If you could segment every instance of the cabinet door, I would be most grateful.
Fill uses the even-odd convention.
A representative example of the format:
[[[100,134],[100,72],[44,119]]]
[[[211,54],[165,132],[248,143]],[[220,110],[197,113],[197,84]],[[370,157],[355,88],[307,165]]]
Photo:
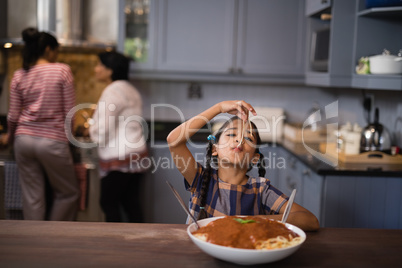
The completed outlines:
[[[319,219],[321,224],[321,201],[322,193],[323,177],[318,175],[311,170],[307,167],[303,165],[302,176],[302,189],[303,193],[302,197],[303,199],[302,203],[304,207],[310,211]]]
[[[201,1],[197,0],[160,0],[159,5],[158,53],[157,70],[188,72],[190,71],[227,73],[229,69],[233,64],[233,44],[235,12],[235,2],[231,0],[205,0]]]
[[[187,215],[182,208],[165,181],[169,181],[174,187],[180,195],[187,206],[190,199],[190,192],[185,189],[184,178],[175,166],[166,142],[158,141],[155,147],[150,149],[151,157],[153,165],[147,173],[145,200],[147,200],[145,211],[145,217],[148,222],[161,223],[171,223],[184,224],[187,219]],[[194,143],[188,146],[190,150],[197,161],[204,165],[205,157],[205,152],[206,144]]]
[[[323,214],[323,227],[360,228],[402,229],[402,208],[401,204],[402,186],[402,179],[397,177],[346,177],[331,176],[326,178],[324,183]]]
[[[298,159],[284,149],[281,149],[281,154],[284,160],[284,164],[283,168],[278,170],[279,176],[279,189],[289,197],[293,189],[298,189],[295,198],[295,202],[303,206],[302,178],[301,169],[302,171],[301,163]]]
[[[331,0],[306,0],[306,8],[305,12],[306,16],[311,16],[323,11],[331,7]]]
[[[146,188],[149,195],[147,198],[148,202],[147,207],[145,211],[147,220],[156,223],[180,223],[182,224],[186,222],[187,216],[165,181],[169,181],[179,193],[186,204],[189,200],[190,194],[184,189],[184,179],[180,172],[176,168],[172,161],[169,149],[168,148],[166,142],[157,142],[158,146],[166,145],[166,148],[151,148],[151,154],[153,165],[148,173],[146,184]]]
[[[304,60],[305,50],[304,33],[304,1],[294,0],[251,0],[253,1],[241,0],[239,6],[239,17],[238,26],[236,70],[241,73],[249,74],[272,75],[304,75]]]

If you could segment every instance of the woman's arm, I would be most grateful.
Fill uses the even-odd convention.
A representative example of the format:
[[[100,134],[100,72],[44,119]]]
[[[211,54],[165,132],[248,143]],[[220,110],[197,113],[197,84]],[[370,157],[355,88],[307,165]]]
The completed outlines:
[[[19,79],[20,81],[22,75],[20,72],[16,72],[13,77],[12,81],[10,85],[10,94],[9,109],[7,117],[8,127],[7,143],[11,145],[12,145],[15,137],[15,133],[22,109],[22,97],[19,90],[18,89]]]
[[[196,173],[197,169],[196,161],[186,145],[187,141],[199,130],[212,119],[217,115],[221,113],[227,113],[236,115],[244,120],[248,120],[248,111],[251,111],[255,116],[256,114],[251,105],[243,101],[225,101],[216,104],[198,115],[183,123],[170,132],[167,139],[172,158],[177,168],[182,174],[189,184],[191,185]]]

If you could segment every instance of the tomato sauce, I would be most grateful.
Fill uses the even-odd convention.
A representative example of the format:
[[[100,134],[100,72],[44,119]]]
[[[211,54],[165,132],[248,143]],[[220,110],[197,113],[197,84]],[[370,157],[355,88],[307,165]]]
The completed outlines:
[[[275,238],[279,236],[282,236],[288,239],[290,234],[293,238],[300,236],[289,229],[282,223],[277,221],[255,216],[240,217],[236,216],[227,216],[225,217],[211,222],[206,226],[204,226],[192,233],[195,234],[206,234],[208,242],[215,244],[229,247],[249,249],[255,249],[255,245],[257,241],[265,241],[271,238]]]

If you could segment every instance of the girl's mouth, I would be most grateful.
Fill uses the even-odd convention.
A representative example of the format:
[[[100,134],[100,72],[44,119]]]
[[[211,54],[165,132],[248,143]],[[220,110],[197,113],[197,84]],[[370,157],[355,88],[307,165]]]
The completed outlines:
[[[242,146],[238,146],[240,147],[235,147],[232,149],[236,152],[242,152],[243,150]]]

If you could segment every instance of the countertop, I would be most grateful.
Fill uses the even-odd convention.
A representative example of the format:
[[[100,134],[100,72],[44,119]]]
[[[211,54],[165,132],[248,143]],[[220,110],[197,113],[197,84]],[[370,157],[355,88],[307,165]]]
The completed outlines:
[[[337,166],[335,167],[324,162],[315,157],[309,152],[305,148],[302,144],[293,142],[288,140],[283,139],[279,144],[283,148],[292,154],[317,174],[325,176],[363,176],[386,177],[397,177],[402,178],[402,165],[393,165],[371,164],[351,164],[339,162]],[[312,149],[318,150],[318,147]]]
[[[186,232],[187,224],[152,224],[118,223],[68,222],[33,221],[13,221],[1,220],[0,225],[0,260],[3,267],[209,267],[244,267],[213,258],[202,251],[191,241]],[[360,229],[322,228],[316,232],[307,232],[307,238],[304,244],[292,255],[280,261],[254,267],[312,267],[399,267],[402,262],[402,230]]]

